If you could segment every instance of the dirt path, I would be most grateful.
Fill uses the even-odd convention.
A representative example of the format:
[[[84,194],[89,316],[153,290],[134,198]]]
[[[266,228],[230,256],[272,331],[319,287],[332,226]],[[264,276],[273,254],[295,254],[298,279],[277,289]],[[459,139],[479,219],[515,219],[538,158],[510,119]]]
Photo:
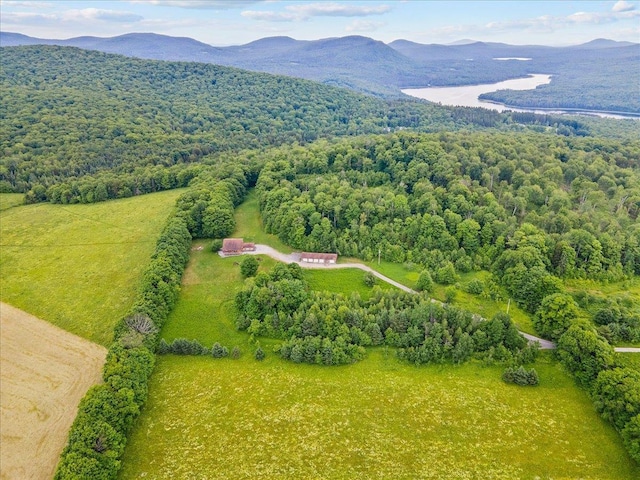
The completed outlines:
[[[61,452],[66,443],[68,431],[76,415],[78,403],[91,385],[99,382],[106,354],[105,348],[78,337],[5,303],[0,303],[0,471],[0,479],[52,479]]]

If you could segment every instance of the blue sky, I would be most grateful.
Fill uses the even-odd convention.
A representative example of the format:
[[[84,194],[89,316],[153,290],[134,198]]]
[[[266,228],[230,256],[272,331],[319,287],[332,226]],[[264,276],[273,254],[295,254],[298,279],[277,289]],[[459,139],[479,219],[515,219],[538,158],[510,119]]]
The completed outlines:
[[[503,42],[517,44],[563,45],[582,43],[597,38],[640,42],[640,0],[592,1],[437,1],[415,0],[363,1],[191,0],[58,1],[54,0],[21,1],[0,0],[0,29],[43,38],[66,38],[83,35],[110,36],[133,32],[151,32],[175,36],[187,36],[212,45],[238,45],[269,36],[284,35],[303,40],[352,35],[362,35],[386,42],[401,38],[421,43],[449,43],[462,39]]]

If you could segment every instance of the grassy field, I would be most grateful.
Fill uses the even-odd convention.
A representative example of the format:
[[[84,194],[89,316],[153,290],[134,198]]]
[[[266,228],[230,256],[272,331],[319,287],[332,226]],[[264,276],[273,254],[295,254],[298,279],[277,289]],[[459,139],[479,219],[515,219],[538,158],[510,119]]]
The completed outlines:
[[[168,356],[160,357],[150,387],[151,396],[127,447],[121,479],[149,478],[160,479],[268,478],[309,479],[359,479],[471,478],[512,479],[517,478],[616,479],[638,478],[640,471],[627,456],[615,431],[597,416],[586,394],[554,363],[544,358],[535,365],[541,377],[541,386],[529,389],[504,384],[500,379],[501,368],[477,365],[414,367],[401,364],[382,349],[370,351],[366,360],[355,365],[335,368],[286,363],[270,353],[262,364],[245,355],[239,360]]]
[[[162,337],[169,341],[179,337],[198,340],[205,345],[210,347],[216,341],[231,348],[238,345],[242,350],[247,344],[247,335],[236,330],[233,306],[235,295],[242,287],[243,281],[240,272],[239,257],[222,258],[216,253],[212,252],[206,248],[206,241],[194,242],[190,260],[184,275],[180,299],[170,316],[162,332]],[[258,256],[260,263],[259,271],[269,270],[275,263],[274,259],[265,256]]]
[[[24,201],[24,194],[2,193],[4,194],[0,194],[0,212],[16,206],[23,205]]]
[[[1,300],[37,316],[77,335],[103,345],[110,343],[114,323],[125,313],[133,300],[141,272],[147,264],[154,248],[156,239],[164,225],[168,215],[182,191],[175,190],[144,196],[87,205],[65,205],[37,204],[10,208],[0,213],[0,269],[2,273],[0,281]]]
[[[353,291],[358,292],[361,298],[366,299],[370,298],[373,291],[373,287],[368,287],[364,282],[364,273],[361,269],[350,269],[328,270],[304,270],[303,272],[305,279],[309,284],[311,289],[339,293],[345,293],[348,297]],[[395,289],[396,287],[377,279],[375,284],[382,289]]]
[[[284,253],[292,253],[293,249],[281,242],[277,236],[265,233],[260,214],[258,198],[256,190],[250,190],[245,200],[235,211],[235,217],[237,226],[233,236],[243,238],[246,242],[250,242],[268,245]]]

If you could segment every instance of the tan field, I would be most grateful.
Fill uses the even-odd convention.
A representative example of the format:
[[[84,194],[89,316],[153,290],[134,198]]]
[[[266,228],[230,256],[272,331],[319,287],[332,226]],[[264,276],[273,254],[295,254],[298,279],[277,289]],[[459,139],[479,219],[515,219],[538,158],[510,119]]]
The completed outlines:
[[[53,477],[59,456],[66,443],[68,431],[75,417],[79,402],[89,387],[101,380],[101,370],[105,360],[106,348],[76,336],[11,306],[0,302],[0,479],[49,479]]]

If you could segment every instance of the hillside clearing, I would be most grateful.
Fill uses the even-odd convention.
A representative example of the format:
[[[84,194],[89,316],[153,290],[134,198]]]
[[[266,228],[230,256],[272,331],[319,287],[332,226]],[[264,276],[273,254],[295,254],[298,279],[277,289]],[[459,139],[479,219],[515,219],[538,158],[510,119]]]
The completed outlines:
[[[65,331],[9,305],[0,303],[0,323],[2,332],[0,354],[0,422],[1,426],[0,479],[44,479],[52,477],[60,454],[66,442],[68,431],[76,415],[77,406],[89,387],[99,382],[107,349]]]

